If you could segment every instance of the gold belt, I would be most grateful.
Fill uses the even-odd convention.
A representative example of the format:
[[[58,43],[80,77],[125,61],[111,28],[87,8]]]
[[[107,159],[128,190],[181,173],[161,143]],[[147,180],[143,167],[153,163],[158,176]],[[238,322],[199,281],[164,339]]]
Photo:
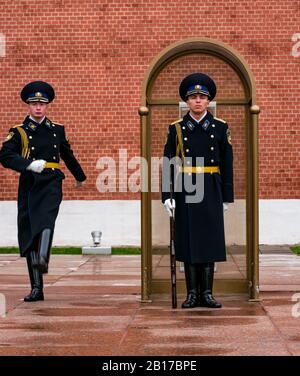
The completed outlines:
[[[220,171],[219,166],[199,166],[195,167],[185,166],[184,167],[180,167],[180,172],[187,173],[220,173]]]
[[[44,169],[45,168],[60,169],[60,167],[59,163],[51,162],[46,162]]]

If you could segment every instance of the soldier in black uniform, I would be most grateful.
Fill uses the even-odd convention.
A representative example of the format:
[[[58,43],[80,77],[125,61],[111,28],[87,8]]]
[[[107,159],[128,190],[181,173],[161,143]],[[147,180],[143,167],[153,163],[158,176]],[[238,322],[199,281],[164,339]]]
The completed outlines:
[[[181,119],[176,121],[170,125],[164,152],[163,178],[168,181],[170,176],[176,177],[174,185],[175,191],[172,199],[168,188],[168,182],[163,182],[162,200],[170,216],[175,209],[175,244],[176,260],[184,262],[187,297],[181,308],[193,308],[197,306],[215,308],[220,308],[221,304],[216,301],[212,295],[214,271],[214,262],[226,261],[223,210],[226,210],[228,204],[234,200],[233,185],[233,158],[230,131],[226,122],[213,116],[207,109],[210,102],[216,95],[216,85],[210,77],[202,73],[194,73],[184,78],[180,85],[179,91],[181,98],[189,105],[189,112]],[[203,199],[194,202],[190,200],[191,192],[185,188],[184,181],[190,179],[192,183],[199,186],[200,173],[203,185]],[[167,173],[170,166],[168,159],[178,156],[181,164],[171,175]],[[199,165],[199,161],[204,160],[203,165]]]
[[[22,123],[10,129],[7,137],[0,151],[0,161],[5,168],[10,168],[20,173],[18,195],[18,239],[21,256],[26,257],[31,285],[31,293],[23,299],[27,302],[44,300],[43,289],[43,278],[42,273],[47,273],[54,228],[62,197],[62,182],[64,175],[60,168],[60,158],[62,159],[76,180],[76,187],[80,186],[86,177],[80,165],[74,155],[65,132],[64,126],[52,121],[46,117],[47,106],[54,98],[55,94],[51,85],[42,81],[35,81],[26,85],[21,92],[21,99],[28,104],[29,114]]]

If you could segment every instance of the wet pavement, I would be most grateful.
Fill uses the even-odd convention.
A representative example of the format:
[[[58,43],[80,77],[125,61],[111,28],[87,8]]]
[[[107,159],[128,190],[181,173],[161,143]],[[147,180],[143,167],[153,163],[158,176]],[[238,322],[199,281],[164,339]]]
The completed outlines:
[[[106,256],[52,255],[50,265],[49,274],[45,276],[45,302],[24,303],[23,298],[30,291],[25,260],[17,255],[0,255],[0,305],[2,309],[0,320],[0,355],[189,355],[300,355],[300,257],[289,253],[280,253],[264,253],[260,255],[260,276],[261,302],[248,302],[247,295],[239,294],[216,295],[224,307],[219,310],[200,308],[185,310],[179,308],[175,310],[171,309],[169,295],[154,295],[152,303],[140,303],[140,256]],[[184,298],[181,294],[178,298],[179,305]]]

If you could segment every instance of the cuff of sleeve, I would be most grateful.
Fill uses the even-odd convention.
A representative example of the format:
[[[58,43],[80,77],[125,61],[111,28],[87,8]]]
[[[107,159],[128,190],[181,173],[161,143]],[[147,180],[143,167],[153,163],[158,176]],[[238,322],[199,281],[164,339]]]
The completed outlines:
[[[32,162],[32,160],[30,160],[22,158],[23,159],[19,161],[19,170],[20,172],[24,172],[27,168]]]
[[[171,195],[170,197],[170,193],[164,192],[163,191],[162,196],[161,200],[163,204],[167,199],[170,199]]]
[[[83,182],[88,178],[86,176],[83,172],[77,176],[76,180],[79,182]]]

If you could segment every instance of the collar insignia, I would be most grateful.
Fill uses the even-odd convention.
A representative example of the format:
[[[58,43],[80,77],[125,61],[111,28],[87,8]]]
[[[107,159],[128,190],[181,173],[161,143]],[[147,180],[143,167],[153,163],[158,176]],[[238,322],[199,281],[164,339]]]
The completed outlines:
[[[189,121],[187,123],[187,127],[192,131],[193,131],[195,127],[193,123]]]
[[[202,128],[206,131],[208,128],[210,124],[210,122],[208,119],[206,120],[205,121],[202,125]]]
[[[35,130],[36,130],[37,126],[38,125],[34,125],[36,124],[30,122],[28,125],[30,129]]]
[[[45,123],[45,124],[47,128],[52,130],[52,127],[53,125],[50,120],[47,119]]]

